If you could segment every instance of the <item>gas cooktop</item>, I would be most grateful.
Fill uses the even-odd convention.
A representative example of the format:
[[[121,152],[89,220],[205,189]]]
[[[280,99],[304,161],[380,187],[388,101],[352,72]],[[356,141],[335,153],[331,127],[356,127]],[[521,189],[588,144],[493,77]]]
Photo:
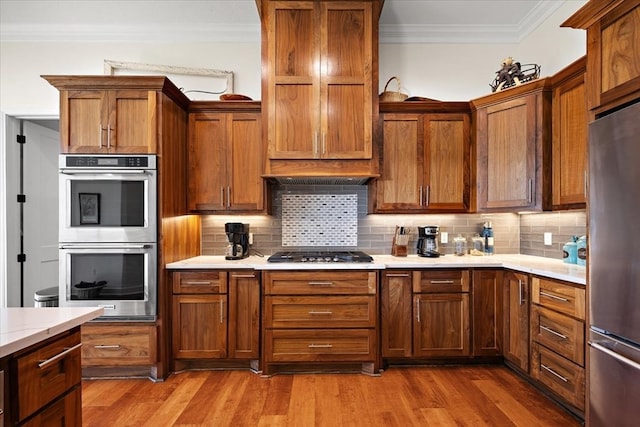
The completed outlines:
[[[320,263],[327,262],[325,263],[353,262],[357,263],[372,262],[373,258],[369,255],[361,251],[302,251],[298,252],[292,251],[280,251],[282,252],[277,252],[270,256],[267,261],[271,263]]]

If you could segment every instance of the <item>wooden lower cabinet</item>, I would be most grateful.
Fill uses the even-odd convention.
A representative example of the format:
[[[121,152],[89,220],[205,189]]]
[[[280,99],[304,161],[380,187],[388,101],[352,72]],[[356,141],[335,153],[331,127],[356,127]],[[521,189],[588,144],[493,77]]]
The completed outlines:
[[[151,365],[157,361],[156,325],[143,325],[132,323],[113,323],[103,324],[95,322],[82,325],[82,367],[99,366],[128,366]]]
[[[435,293],[433,294],[415,294],[413,297],[416,313],[414,317],[414,357],[453,356],[468,356],[471,352],[470,344],[469,315],[469,293]]]
[[[232,367],[235,362],[241,366],[248,364],[253,370],[258,368],[259,349],[260,305],[260,281],[258,275],[252,270],[223,271],[217,270],[185,270],[172,272],[173,289],[172,320],[172,357],[176,370],[194,367]]]
[[[281,370],[315,370],[327,365],[333,370],[346,366],[360,366],[363,373],[377,374],[379,369],[378,344],[378,311],[377,271],[306,270],[302,271],[263,271],[263,278],[265,293],[263,300],[263,343],[262,370],[264,375],[271,375]]]
[[[6,396],[0,406],[5,411],[0,418],[4,426],[53,426],[74,427],[82,424],[81,392],[81,338],[80,327],[61,333],[43,342],[15,353],[0,360],[0,371],[4,370],[4,388],[0,394]]]
[[[502,316],[503,274],[502,270],[488,269],[479,269],[473,271],[472,282],[472,298],[473,352],[474,356],[502,356],[502,337],[503,329]]]
[[[404,358],[413,356],[412,345],[413,340],[412,331],[413,308],[412,291],[412,271],[389,270],[382,272],[381,297],[381,355],[385,358]]]
[[[503,353],[505,360],[509,362],[511,366],[516,368],[525,373],[529,374],[529,308],[530,294],[529,275],[508,270],[504,272],[504,314]]]
[[[548,389],[580,416],[584,416],[585,406],[585,391],[586,383],[585,356],[586,352],[585,345],[585,288],[581,286],[557,280],[533,276],[531,280],[532,288],[530,321],[531,375],[539,384]]]

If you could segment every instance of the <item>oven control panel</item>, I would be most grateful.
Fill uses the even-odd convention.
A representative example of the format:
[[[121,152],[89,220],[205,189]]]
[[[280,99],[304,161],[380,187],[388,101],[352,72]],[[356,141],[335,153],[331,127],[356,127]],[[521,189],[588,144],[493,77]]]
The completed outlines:
[[[91,155],[62,155],[60,163],[62,168],[83,168],[98,169],[102,168],[135,169],[155,169],[155,156],[146,155],[138,156],[119,156],[101,155],[97,156]]]

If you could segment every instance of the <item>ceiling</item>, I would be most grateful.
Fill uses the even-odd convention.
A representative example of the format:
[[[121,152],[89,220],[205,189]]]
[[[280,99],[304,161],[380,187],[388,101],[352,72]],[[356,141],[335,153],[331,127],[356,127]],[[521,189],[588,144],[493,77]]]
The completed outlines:
[[[260,24],[255,0],[23,0],[0,0],[0,38],[3,42],[18,41],[108,41],[225,42],[258,42],[260,38]],[[380,19],[380,42],[385,43],[518,43],[566,1],[585,1],[576,0],[386,0]]]

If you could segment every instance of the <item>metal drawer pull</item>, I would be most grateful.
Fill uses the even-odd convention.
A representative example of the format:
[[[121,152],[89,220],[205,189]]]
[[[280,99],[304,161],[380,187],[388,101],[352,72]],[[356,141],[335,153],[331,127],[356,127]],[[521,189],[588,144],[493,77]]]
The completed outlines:
[[[453,280],[430,280],[430,283],[433,284],[453,284],[456,282]]]
[[[540,327],[541,329],[559,337],[566,340],[568,339],[568,337],[552,329],[541,324]]]
[[[329,281],[327,282],[308,282],[309,285],[314,286],[332,286],[333,284],[333,282]]]
[[[331,348],[334,346],[330,344],[310,344],[309,343],[308,348]]]
[[[522,280],[519,279],[518,281],[519,287],[519,305],[523,305],[525,301],[523,297],[523,285]]]
[[[255,274],[232,274],[232,277],[235,278],[254,278],[256,277]]]
[[[541,291],[540,294],[540,295],[548,297],[554,299],[564,302],[568,302],[570,301],[566,298],[561,297]]]
[[[404,274],[398,273],[388,273],[387,275],[386,273],[386,277],[409,277],[409,274],[407,273],[402,273]]]
[[[38,364],[38,368],[42,368],[65,356],[71,352],[81,347],[83,343],[79,343],[74,346],[73,347],[64,349],[63,351],[52,357],[43,361],[42,361]]]
[[[212,281],[185,281],[184,283],[187,285],[208,285],[212,284]]]
[[[563,381],[568,383],[568,379],[559,374],[552,369],[541,363],[540,366],[544,369],[550,373]]]
[[[420,322],[420,300],[416,300],[416,313],[417,321]]]
[[[596,342],[591,342],[590,340],[589,345],[595,349],[601,351],[605,353],[619,361],[637,370],[640,370],[640,364],[617,353],[616,353],[609,349],[601,345]]]
[[[224,319],[224,312],[223,314],[224,308],[224,301],[222,300],[220,300],[220,323],[223,323]]]
[[[308,314],[313,315],[332,315],[332,311],[309,311]]]
[[[94,348],[97,349],[115,350],[119,350],[121,347],[120,345],[116,344],[114,345],[95,345]]]

